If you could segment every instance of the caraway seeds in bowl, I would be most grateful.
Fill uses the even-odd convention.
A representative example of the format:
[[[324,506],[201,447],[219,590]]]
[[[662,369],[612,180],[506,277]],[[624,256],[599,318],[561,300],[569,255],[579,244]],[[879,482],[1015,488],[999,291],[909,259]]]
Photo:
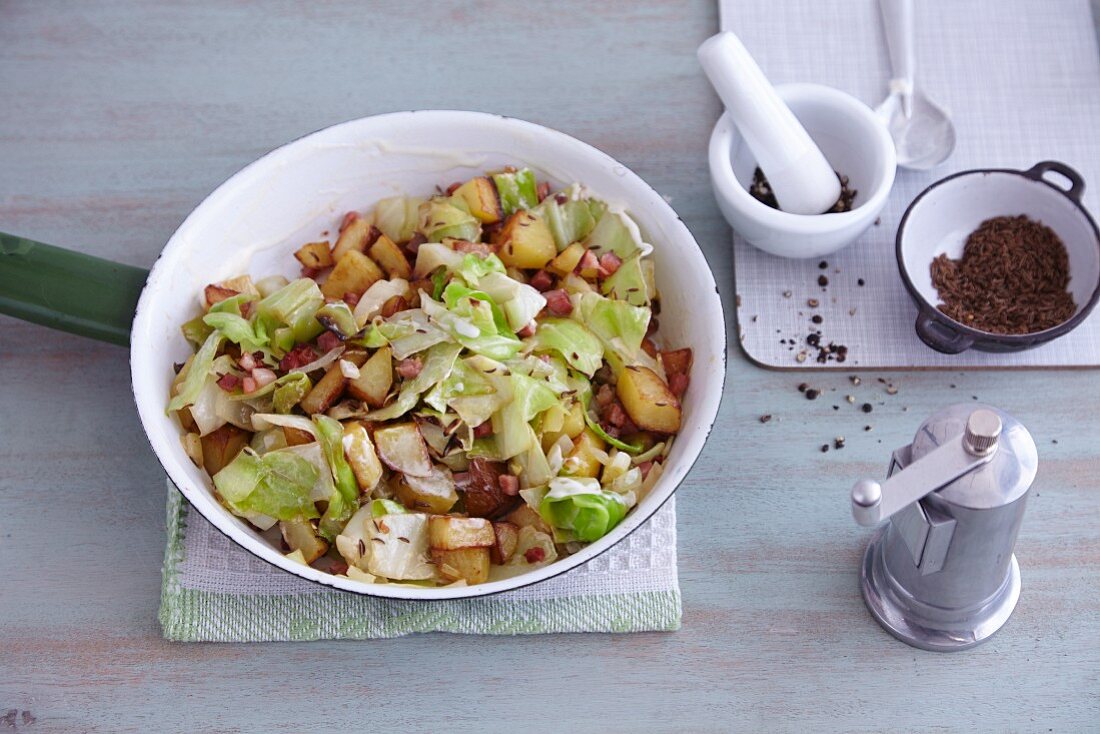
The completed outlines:
[[[942,303],[938,305],[939,310],[959,323],[983,331],[998,334],[1030,334],[1054,327],[1070,318],[1076,311],[1076,304],[1067,289],[1069,278],[1068,256],[1064,245],[1055,232],[1041,223],[1022,215],[995,217],[985,221],[967,238],[961,260],[952,260],[942,253],[931,262],[931,276]]]

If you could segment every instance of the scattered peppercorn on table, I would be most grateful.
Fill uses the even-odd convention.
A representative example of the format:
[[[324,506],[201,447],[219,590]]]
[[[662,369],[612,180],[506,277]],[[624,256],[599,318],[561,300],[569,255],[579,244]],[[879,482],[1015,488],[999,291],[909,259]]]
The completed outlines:
[[[598,146],[627,164],[669,198],[707,253],[726,303],[731,349],[722,412],[703,454],[678,493],[683,628],[675,633],[491,638],[432,635],[359,643],[182,645],[163,641],[156,620],[165,539],[163,475],[133,411],[126,351],[0,317],[0,579],[0,722],[18,731],[339,731],[383,722],[393,730],[651,730],[1090,730],[1100,719],[1100,497],[1094,472],[1099,464],[1094,372],[783,373],[758,369],[737,348],[730,238],[708,186],[705,139],[720,111],[691,51],[719,25],[712,2],[602,4],[565,0],[551,5],[380,2],[360,5],[80,4],[62,17],[44,3],[8,2],[0,10],[0,88],[19,102],[0,115],[0,214],[5,230],[146,267],[187,212],[232,172],[281,142],[344,119],[405,108],[479,108],[541,122]],[[1016,549],[1023,576],[1022,600],[1007,627],[978,649],[950,656],[921,652],[895,641],[866,613],[856,580],[867,535],[849,517],[848,487],[860,475],[884,475],[892,449],[908,442],[921,420],[946,404],[975,399],[996,404],[1024,422],[1039,443],[1040,470]],[[302,248],[302,267],[322,267],[332,251]],[[387,266],[382,248],[370,259]]]

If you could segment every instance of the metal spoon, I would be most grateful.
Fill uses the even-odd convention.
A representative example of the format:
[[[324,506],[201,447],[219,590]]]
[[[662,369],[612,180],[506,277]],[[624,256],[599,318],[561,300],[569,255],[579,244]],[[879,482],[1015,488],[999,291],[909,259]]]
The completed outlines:
[[[947,113],[914,86],[914,17],[912,0],[879,0],[893,75],[890,84],[890,94],[875,111],[886,123],[896,148],[898,165],[910,169],[927,170],[945,161],[954,150],[956,138],[955,129]]]

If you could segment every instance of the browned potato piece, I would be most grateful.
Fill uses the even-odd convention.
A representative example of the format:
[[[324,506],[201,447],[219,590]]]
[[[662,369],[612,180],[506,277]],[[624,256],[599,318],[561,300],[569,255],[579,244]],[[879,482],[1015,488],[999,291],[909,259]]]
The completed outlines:
[[[335,263],[327,241],[319,241],[305,244],[293,254],[303,266],[308,268],[319,269],[330,267]]]
[[[470,585],[483,583],[488,580],[490,567],[490,548],[466,548],[458,550],[445,550],[431,549],[432,560],[438,568],[441,577],[449,581],[465,580]]]
[[[428,477],[417,477],[406,475],[401,475],[396,487],[396,498],[410,510],[440,514],[448,512],[458,500],[458,496],[451,471],[445,467],[435,466]]]
[[[198,428],[195,422],[189,406],[186,406],[177,411],[177,415],[184,430],[191,432],[197,432]],[[176,394],[174,390],[172,394]]]
[[[331,365],[323,377],[317,382],[306,396],[300,401],[300,406],[307,415],[311,415],[325,412],[343,395],[348,379],[344,377],[338,363]]]
[[[259,292],[254,285],[250,276],[246,274],[223,280],[219,285],[224,288],[230,289],[240,293],[259,296]]]
[[[407,475],[426,477],[432,473],[433,467],[428,452],[427,446],[416,424],[412,422],[406,422],[379,428],[374,431],[374,439],[378,454],[382,461],[392,469]]]
[[[204,288],[204,297],[205,307],[207,310],[212,306],[222,301],[240,294],[239,292],[233,289],[211,283]]]
[[[336,262],[335,266],[328,278],[321,286],[321,291],[326,297],[336,299],[343,299],[345,294],[350,292],[360,296],[374,283],[383,278],[383,274],[375,262],[358,250],[350,250],[342,255]]]
[[[500,221],[503,215],[503,211],[495,185],[489,177],[476,177],[466,182],[457,188],[454,193],[464,199],[468,206],[471,214],[484,224],[490,224]]]
[[[280,521],[279,525],[282,536],[291,552],[296,551],[301,551],[307,564],[311,564],[326,553],[329,547],[327,542],[318,538],[311,523],[303,518],[289,521]]]
[[[353,251],[364,252],[371,241],[373,227],[369,219],[359,216],[350,222],[341,232],[333,249],[332,256],[334,261],[338,261],[348,252]]]
[[[548,225],[536,215],[526,210],[516,212],[508,218],[499,236],[500,247],[498,254],[504,265],[520,268],[542,268],[557,255],[556,245]]]
[[[380,265],[391,278],[398,278],[407,279],[411,277],[412,269],[402,249],[384,234],[379,236],[369,250],[370,257]]]
[[[587,428],[574,440],[574,449],[565,459],[562,470],[563,474],[568,476],[596,478],[603,466],[594,451],[605,449],[605,443],[593,432]]]
[[[508,562],[514,554],[518,543],[518,526],[509,522],[494,522],[493,527],[497,542],[490,548],[491,563],[498,565],[502,565]]]
[[[299,404],[302,409],[309,415],[325,412],[342,396],[348,382],[340,368],[339,361],[345,359],[358,367],[366,361],[366,352],[349,350],[344,352],[339,360],[330,366],[323,377],[315,384],[311,390]]]
[[[504,518],[507,522],[513,524],[518,528],[530,526],[536,530],[547,534],[551,534],[552,530],[539,513],[530,506],[524,502]]]
[[[678,350],[664,351],[660,352],[660,358],[663,366],[667,374],[690,374],[691,369],[693,362],[693,353],[691,348],[684,348]]]
[[[349,382],[347,388],[349,393],[355,398],[367,403],[370,407],[376,409],[382,407],[393,383],[392,349],[388,346],[377,349],[374,354],[361,365],[359,377]]]
[[[252,434],[231,424],[227,424],[201,438],[203,465],[208,474],[212,476],[232,461],[241,450],[249,443]]]
[[[547,269],[556,274],[563,277],[572,272],[576,268],[585,252],[585,248],[579,243],[573,243],[568,246],[560,253],[548,264]]]
[[[369,433],[363,425],[355,421],[344,424],[344,434],[343,445],[346,458],[355,476],[362,493],[369,493],[376,487],[383,477],[383,468],[371,439]]]
[[[198,433],[190,432],[181,435],[181,442],[187,455],[197,467],[203,468],[203,459],[201,439]]]
[[[293,446],[309,444],[316,440],[312,434],[304,430],[283,425],[282,430],[285,439],[288,446]]]
[[[432,549],[445,550],[455,550],[469,548],[490,548],[497,542],[491,521],[481,518],[470,518],[445,515],[434,515],[429,518],[429,544]]]
[[[616,390],[618,396],[631,420],[640,428],[667,434],[675,433],[681,428],[681,410],[679,401],[670,390],[668,386],[657,374],[647,367],[628,366],[619,374]]]

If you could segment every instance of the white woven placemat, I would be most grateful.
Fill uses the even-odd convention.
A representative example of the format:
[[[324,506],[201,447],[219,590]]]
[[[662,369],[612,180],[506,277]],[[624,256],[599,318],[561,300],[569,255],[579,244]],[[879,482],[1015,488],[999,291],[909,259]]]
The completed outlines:
[[[475,634],[532,634],[536,633],[669,631],[679,629],[682,611],[677,572],[675,499],[671,499],[647,521],[612,549],[577,568],[539,584],[488,597],[434,602],[391,600],[357,595],[308,582],[268,564],[233,543],[187,504],[175,487],[168,483],[167,540],[160,617],[165,638],[180,641],[253,641],[380,638],[435,631]]]
[[[1079,170],[1088,185],[1083,202],[1090,211],[1100,214],[1100,63],[1088,0],[915,0],[917,83],[952,113],[958,136],[954,156],[932,172],[899,171],[893,192],[880,220],[857,243],[827,258],[828,293],[817,286],[819,260],[801,261],[770,257],[734,236],[736,285],[741,305],[738,311],[743,347],[752,359],[767,366],[817,368],[812,358],[799,364],[789,338],[803,344],[810,328],[807,298],[820,299],[822,341],[848,345],[848,360],[839,368],[1100,366],[1100,310],[1067,336],[1032,350],[1003,356],[972,351],[953,356],[942,355],[921,344],[914,331],[916,310],[898,275],[893,242],[899,220],[912,199],[930,183],[959,170],[994,167],[1027,168],[1042,160],[1060,160]],[[890,69],[876,0],[720,0],[722,28],[738,33],[773,82],[817,82],[840,88],[874,107],[885,95]]]

